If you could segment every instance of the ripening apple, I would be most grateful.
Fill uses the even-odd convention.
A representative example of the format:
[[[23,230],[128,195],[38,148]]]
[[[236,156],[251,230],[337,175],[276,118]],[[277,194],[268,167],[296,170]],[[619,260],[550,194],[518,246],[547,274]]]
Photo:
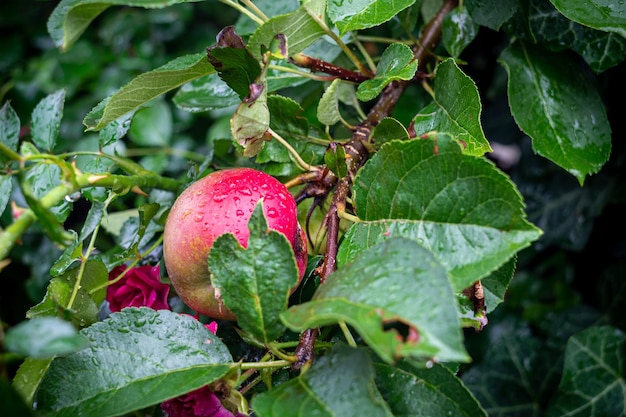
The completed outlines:
[[[305,272],[307,261],[307,241],[303,230],[298,223],[296,202],[285,186],[273,177],[263,172],[249,168],[233,168],[216,171],[191,184],[176,200],[168,216],[164,230],[163,251],[166,270],[177,293],[188,306],[199,313],[215,318],[230,320],[236,320],[234,314],[224,306],[216,296],[215,291],[211,284],[207,263],[208,255],[215,240],[222,234],[232,233],[241,245],[247,249],[249,235],[248,222],[259,200],[263,199],[263,212],[269,228],[283,234],[292,246],[301,280]]]

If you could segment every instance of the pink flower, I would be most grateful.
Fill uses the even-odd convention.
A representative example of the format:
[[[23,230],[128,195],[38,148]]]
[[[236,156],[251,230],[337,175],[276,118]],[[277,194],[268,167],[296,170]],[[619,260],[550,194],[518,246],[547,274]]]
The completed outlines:
[[[156,310],[165,309],[170,310],[168,303],[169,285],[160,282],[160,270],[159,266],[140,266],[129,270],[121,280],[107,287],[107,292],[106,299],[109,303],[111,312],[117,312],[126,307],[135,307],[146,306]],[[126,268],[123,264],[113,269],[109,274],[109,280],[117,278]]]
[[[234,417],[234,415],[223,406],[217,396],[210,389],[208,385],[186,394],[164,402],[161,405],[162,410],[166,412],[169,417]]]

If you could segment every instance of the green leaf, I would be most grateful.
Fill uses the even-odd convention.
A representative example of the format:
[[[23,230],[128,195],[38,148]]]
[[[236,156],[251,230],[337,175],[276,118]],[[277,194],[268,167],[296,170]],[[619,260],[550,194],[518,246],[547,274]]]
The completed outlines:
[[[478,33],[479,27],[477,23],[473,21],[466,7],[459,6],[445,16],[442,29],[442,43],[452,57],[458,58],[466,47],[474,40]]]
[[[583,25],[591,27],[595,29],[617,33],[626,39],[626,15],[623,1],[616,2],[611,0],[588,0],[580,1],[558,0],[550,0],[551,3],[567,18]]]
[[[0,213],[4,213],[4,212],[11,197],[12,193],[13,185],[13,181],[12,176],[4,175],[0,175]]]
[[[207,76],[202,77],[183,85],[174,96],[173,101],[180,108],[186,111],[193,112],[202,112],[234,106],[240,102],[239,96],[223,81],[219,78],[218,74],[211,74]]]
[[[397,0],[393,1],[379,0],[328,0],[328,14],[329,18],[337,27],[342,35],[350,31],[364,29],[377,26],[388,21],[400,12],[414,4],[416,0]]]
[[[260,59],[264,51],[263,49],[269,47],[273,40],[275,35],[281,34],[286,37],[290,54],[295,54],[302,51],[320,38],[325,35],[324,31],[310,15],[310,13],[316,16],[324,16],[325,12],[326,0],[310,0],[293,12],[273,17],[258,28],[250,38],[247,45],[250,52],[258,59]]]
[[[220,339],[207,330],[203,324],[191,317],[164,310],[157,311],[147,308],[126,308],[122,312],[112,314],[109,319],[80,331],[91,342],[86,349],[53,361],[36,394],[35,401],[38,412],[44,416],[65,416],[88,415],[94,417],[121,415],[153,405],[197,389],[222,377],[233,368],[231,355]]]
[[[403,44],[395,43],[385,49],[378,64],[375,77],[365,81],[360,84],[357,89],[357,98],[362,101],[369,101],[378,96],[385,86],[394,81],[399,80],[411,80],[417,71],[418,63],[409,47]]]
[[[566,55],[550,53],[544,50],[517,41],[505,49],[500,56],[500,61],[505,67],[509,75],[508,92],[511,111],[519,127],[532,138],[534,152],[549,159],[575,176],[582,186],[587,175],[598,172],[610,155],[611,147],[611,130],[604,105],[597,91],[577,67],[577,63]]]
[[[339,145],[335,142],[331,142],[326,152],[324,157],[324,161],[329,170],[335,174],[338,178],[342,178],[346,176],[348,172],[345,150],[344,150],[343,146]]]
[[[343,321],[355,328],[369,346],[384,360],[389,363],[404,357],[422,365],[427,361],[465,361],[469,360],[463,344],[455,298],[446,271],[430,252],[413,240],[398,237],[389,239],[365,250],[356,257],[353,262],[345,265],[328,277],[325,283],[318,288],[311,301],[292,307],[280,317],[291,330],[299,330],[333,324]]]
[[[473,155],[479,156],[492,151],[483,131],[481,123],[481,116],[482,108],[479,93],[473,81],[461,71],[454,60],[450,58],[443,61],[437,66],[435,76],[435,94],[434,101],[423,109],[414,118],[413,125],[417,136],[433,131],[449,133],[464,144],[464,152]]]
[[[381,121],[375,128],[373,137],[376,145],[381,145],[394,140],[406,140],[410,139],[407,129],[396,119],[389,117],[384,117]]]
[[[482,362],[475,364],[460,377],[465,384],[473,393],[490,417],[537,417],[542,416],[540,401],[546,387],[543,380],[547,379],[548,369],[540,366],[541,355],[548,355],[548,351],[540,340],[532,335],[528,327],[515,323],[489,324],[490,335],[497,335],[484,344],[488,346]],[[557,364],[557,360],[551,356]]]
[[[63,110],[65,98],[65,90],[58,90],[41,100],[36,106],[32,113],[31,128],[32,139],[35,144],[40,150],[49,152],[54,149],[59,133],[60,125],[63,114]]]
[[[127,134],[131,126],[131,121],[135,113],[133,110],[106,125],[99,133],[99,147],[103,148],[115,143],[116,142]]]
[[[123,116],[127,113],[135,110],[159,96],[197,78],[213,73],[215,69],[208,61],[205,54],[200,53],[179,57],[156,69],[138,76],[120,89],[115,93],[101,102],[88,113],[83,122],[88,130],[100,130],[113,121]]]
[[[550,405],[546,416],[613,416],[624,415],[626,408],[626,383],[624,379],[625,371],[626,335],[618,329],[608,326],[595,326],[573,335],[567,343],[562,378],[556,396]]]
[[[317,416],[321,417],[344,416],[377,417],[392,416],[388,407],[382,399],[375,386],[373,365],[365,350],[336,345],[330,353],[318,359],[308,371],[295,378],[253,398],[252,407],[258,417],[286,417]]]
[[[212,285],[219,290],[224,304],[236,315],[241,328],[263,342],[273,341],[284,332],[284,327],[280,321],[279,314],[286,310],[291,289],[298,283],[298,273],[293,252],[289,243],[284,235],[268,228],[262,209],[262,205],[258,204],[248,224],[250,234],[247,249],[243,248],[232,234],[221,235],[215,241],[209,255],[208,264]]]
[[[387,402],[394,416],[423,416],[478,417],[487,415],[478,402],[460,380],[446,367],[436,364],[432,368],[426,369],[417,368],[404,361],[395,366],[379,363],[375,364],[376,372],[376,383],[383,397]]]
[[[8,101],[0,109],[0,143],[1,143],[13,151],[17,151],[19,142],[20,122],[19,117]],[[4,162],[8,160],[5,154],[0,154],[0,162]]]
[[[253,3],[268,17],[272,17],[296,10],[300,6],[300,2],[297,0],[283,0],[279,1],[273,0],[257,0]],[[239,16],[235,26],[236,32],[243,36],[252,34],[256,30],[259,25],[248,17],[242,13]]]
[[[2,400],[2,405],[3,413],[10,416],[30,417],[35,416],[31,406],[26,404],[23,398],[7,378],[0,378],[0,397]]]
[[[325,125],[331,126],[340,121],[341,119],[341,115],[339,109],[339,105],[338,90],[342,84],[341,79],[335,79],[324,92],[317,107],[317,117],[320,122]]]
[[[518,0],[467,0],[465,4],[473,20],[481,26],[485,26],[493,30],[498,31],[503,23],[510,19],[517,12],[519,7]]]
[[[600,73],[622,62],[626,57],[626,39],[615,32],[604,32],[584,26],[566,18],[560,13],[548,2],[533,1],[529,18],[533,32],[537,39],[552,49],[558,50],[566,47],[581,55],[594,72]]]
[[[173,132],[173,120],[172,113],[167,103],[163,100],[158,99],[151,102],[136,112],[132,120],[128,134],[131,141],[137,145],[150,147],[165,147],[171,144]]]
[[[50,280],[45,297],[40,303],[28,310],[26,318],[34,318],[60,315],[65,319],[70,320],[79,327],[85,327],[96,322],[100,304],[104,301],[106,294],[106,289],[104,285],[108,280],[108,271],[102,261],[93,259],[86,262],[81,276],[80,283],[77,282],[81,269],[77,267],[64,273],[60,276]],[[69,305],[76,286],[78,286],[73,304]]]
[[[28,405],[32,405],[34,396],[47,370],[52,362],[53,358],[39,359],[28,357],[21,364],[13,380],[13,385]]]
[[[5,335],[4,344],[8,350],[23,356],[30,356],[39,359],[43,359],[58,355],[65,355],[79,350],[83,348],[87,345],[87,341],[83,336],[79,335],[73,326],[68,322],[55,317],[41,317],[22,322],[16,326],[9,329]]]
[[[540,236],[541,231],[526,221],[522,198],[512,182],[490,162],[485,159],[463,154],[458,144],[445,135],[440,135],[434,140],[428,139],[389,143],[368,161],[355,178],[354,199],[358,216],[366,222],[356,224],[348,231],[339,251],[339,261],[348,262],[363,249],[391,236],[405,236],[420,242],[429,249],[449,273],[456,292],[460,292],[477,280],[488,275]]]
[[[53,11],[48,21],[48,31],[56,46],[64,50],[68,50],[76,41],[95,18],[109,7],[114,5],[135,6],[147,8],[160,8],[179,3],[195,2],[201,0],[62,0]]]

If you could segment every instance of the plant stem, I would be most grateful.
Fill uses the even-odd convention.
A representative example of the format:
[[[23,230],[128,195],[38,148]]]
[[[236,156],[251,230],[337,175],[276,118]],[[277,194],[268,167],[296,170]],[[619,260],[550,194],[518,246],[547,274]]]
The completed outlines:
[[[240,5],[237,1],[227,0],[219,0],[223,3],[232,7],[241,13],[245,15],[258,24],[261,25],[265,22],[259,17],[246,8]]]
[[[288,367],[292,365],[292,362],[285,360],[275,360],[277,361],[255,362],[247,362],[241,363],[240,367],[242,370],[255,369],[278,368]]]
[[[297,152],[287,141],[274,131],[270,128],[268,128],[268,133],[275,139],[285,147],[293,158],[298,166],[305,171],[314,171],[315,167],[305,162],[300,156]]]

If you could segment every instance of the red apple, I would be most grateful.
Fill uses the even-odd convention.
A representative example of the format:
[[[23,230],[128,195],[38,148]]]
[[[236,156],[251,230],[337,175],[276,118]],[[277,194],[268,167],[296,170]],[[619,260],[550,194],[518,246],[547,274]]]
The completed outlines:
[[[213,318],[236,320],[235,316],[216,297],[207,266],[207,258],[214,241],[222,234],[232,233],[243,247],[247,247],[249,235],[248,222],[258,202],[263,199],[263,212],[269,228],[279,232],[286,236],[294,251],[300,279],[304,276],[307,260],[307,239],[297,220],[297,207],[293,197],[285,186],[273,177],[263,172],[248,168],[223,169],[210,174],[190,185],[177,199],[171,209],[166,222],[163,241],[163,250],[166,269],[173,285],[181,299],[193,310]]]

